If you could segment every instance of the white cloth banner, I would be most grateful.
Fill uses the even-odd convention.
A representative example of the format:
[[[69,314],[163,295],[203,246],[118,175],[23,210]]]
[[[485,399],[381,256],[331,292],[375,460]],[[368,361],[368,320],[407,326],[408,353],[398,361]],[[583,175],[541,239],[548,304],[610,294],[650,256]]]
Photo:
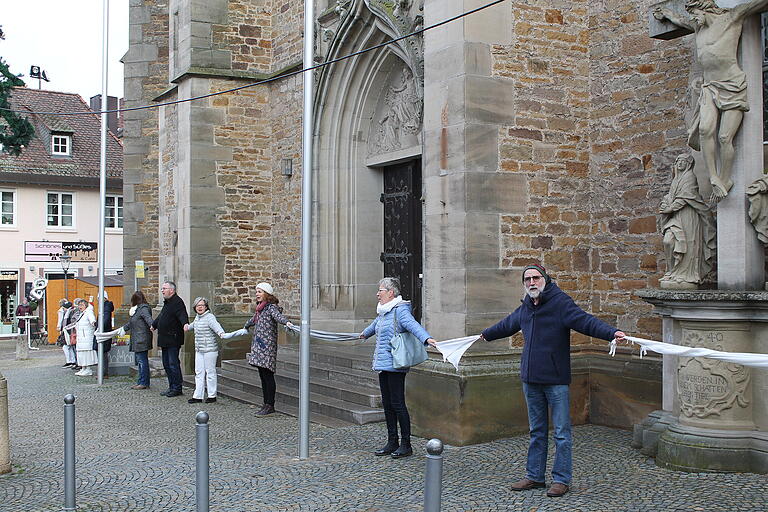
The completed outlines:
[[[435,343],[435,347],[439,350],[443,356],[443,361],[448,361],[454,366],[457,371],[459,370],[459,362],[466,350],[476,341],[480,339],[479,335],[475,335],[466,337],[451,339]]]
[[[768,354],[749,353],[727,352],[717,351],[703,348],[689,347],[655,341],[641,338],[626,336],[624,340],[641,345],[640,352],[641,359],[646,354],[647,350],[662,354],[683,356],[688,357],[703,357],[759,368],[768,368]],[[610,355],[614,357],[617,345],[617,340],[613,340],[610,344]]]

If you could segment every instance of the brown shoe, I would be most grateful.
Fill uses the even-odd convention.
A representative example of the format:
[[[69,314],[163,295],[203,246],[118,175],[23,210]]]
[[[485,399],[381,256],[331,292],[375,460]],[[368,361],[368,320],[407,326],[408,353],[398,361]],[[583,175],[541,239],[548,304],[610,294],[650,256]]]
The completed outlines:
[[[143,390],[148,389],[148,386],[139,385],[135,385],[131,387],[131,389],[136,390]]]
[[[275,410],[273,405],[265,404],[262,408],[262,409],[255,413],[257,417],[262,417],[267,416],[272,414],[276,411]]]
[[[541,488],[545,487],[545,482],[538,482],[525,478],[521,480],[512,484],[510,488],[514,491],[521,491],[530,490],[536,488]]]
[[[567,485],[560,483],[553,483],[549,489],[546,494],[549,497],[560,497],[567,493],[569,489]]]

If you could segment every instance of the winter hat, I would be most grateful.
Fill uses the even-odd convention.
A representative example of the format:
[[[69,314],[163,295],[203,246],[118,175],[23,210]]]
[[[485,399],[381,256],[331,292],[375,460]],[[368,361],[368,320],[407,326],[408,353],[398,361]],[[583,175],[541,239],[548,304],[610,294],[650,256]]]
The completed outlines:
[[[269,283],[263,282],[258,284],[257,284],[256,288],[260,289],[265,292],[269,294],[274,296],[274,292],[273,288]]]
[[[522,279],[524,283],[525,271],[532,269],[537,270],[545,279],[545,284],[551,284],[551,277],[547,274],[545,269],[542,265],[538,264],[533,264],[526,266],[523,270],[522,275]]]

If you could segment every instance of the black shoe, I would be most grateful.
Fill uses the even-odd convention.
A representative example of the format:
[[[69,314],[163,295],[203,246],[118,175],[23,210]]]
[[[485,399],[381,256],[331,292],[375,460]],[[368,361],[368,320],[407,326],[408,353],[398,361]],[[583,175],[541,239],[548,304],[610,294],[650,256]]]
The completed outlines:
[[[63,368],[67,368],[73,365],[73,363],[66,363],[61,367]]]
[[[217,400],[217,398],[215,397],[209,397],[204,401],[207,403],[215,403]]]
[[[81,367],[76,364],[70,367],[72,370],[79,371],[83,368]]]
[[[400,447],[391,454],[391,458],[396,459],[403,458],[412,455],[412,449],[409,443],[402,443]]]
[[[273,405],[265,404],[256,414],[256,416],[261,417],[269,415],[274,413],[275,411],[274,407]]]
[[[204,401],[201,399],[195,398],[191,398],[186,401],[191,404],[196,403],[201,403]]]
[[[160,395],[163,396],[168,396],[168,395],[170,392],[170,390],[168,390],[161,392]]]
[[[399,447],[399,441],[395,439],[390,439],[385,446],[384,446],[373,453],[377,456],[384,456],[389,455],[396,451]]]
[[[170,391],[164,396],[169,397],[183,396],[183,393],[180,391]]]

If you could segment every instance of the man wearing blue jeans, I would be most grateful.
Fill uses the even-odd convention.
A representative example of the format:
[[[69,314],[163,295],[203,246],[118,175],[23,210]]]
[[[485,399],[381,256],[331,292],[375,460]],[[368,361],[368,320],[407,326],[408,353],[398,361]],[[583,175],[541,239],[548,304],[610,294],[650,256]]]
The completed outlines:
[[[571,380],[570,355],[570,331],[575,330],[585,335],[607,340],[624,338],[625,334],[584,311],[550,279],[543,266],[535,264],[525,267],[523,274],[524,298],[520,307],[498,323],[484,330],[480,337],[489,341],[510,336],[522,330],[524,339],[524,346],[521,358],[521,378],[527,406],[531,439],[529,445],[525,478],[511,485],[512,490],[519,491],[545,487],[545,479],[548,444],[548,416],[551,409],[556,450],[552,471],[552,484],[546,495],[552,497],[561,497],[568,491],[572,475],[572,438],[571,433],[569,387]]]
[[[180,348],[184,343],[184,333],[183,326],[190,321],[184,302],[176,293],[176,284],[167,280],[160,289],[164,299],[164,304],[157,318],[153,321],[152,330],[156,330],[158,334],[157,340],[162,352],[162,362],[169,384],[169,388],[160,394],[167,397],[182,396],[182,375],[179,357]]]

